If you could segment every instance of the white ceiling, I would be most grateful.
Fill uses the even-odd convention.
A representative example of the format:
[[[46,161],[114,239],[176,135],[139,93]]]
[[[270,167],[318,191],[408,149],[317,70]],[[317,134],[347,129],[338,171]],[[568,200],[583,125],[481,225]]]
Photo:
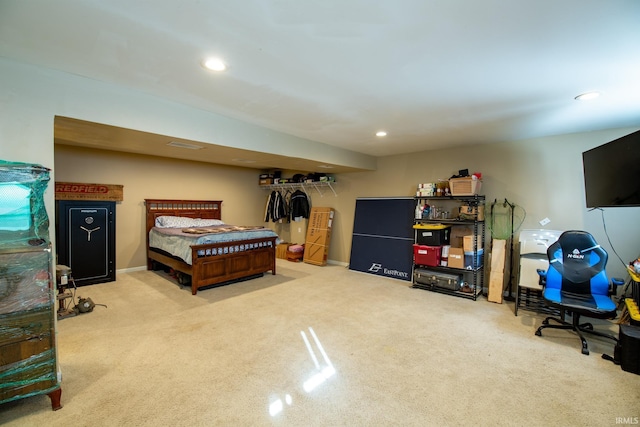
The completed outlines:
[[[0,0],[0,56],[120,85],[292,135],[375,156],[416,152],[448,146],[499,142],[617,127],[640,126],[640,0],[377,0],[183,0],[177,1],[107,0]],[[227,72],[214,74],[199,66],[206,55],[221,55],[229,65]],[[590,102],[575,102],[574,96],[593,89],[604,93],[600,99]],[[373,134],[381,128],[388,132],[387,138],[378,138]]]

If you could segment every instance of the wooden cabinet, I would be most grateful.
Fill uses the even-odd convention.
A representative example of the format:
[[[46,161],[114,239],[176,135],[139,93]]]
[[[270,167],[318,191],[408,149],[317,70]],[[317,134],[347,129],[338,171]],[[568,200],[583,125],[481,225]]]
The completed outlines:
[[[42,197],[48,178],[48,170],[42,167],[0,162],[0,206],[12,208],[0,210],[0,404],[6,402],[41,394],[49,394],[54,411],[60,408],[61,391],[59,380],[56,345],[55,292],[52,253],[48,237],[48,220]]]
[[[0,376],[2,380],[0,387],[0,402],[7,401],[42,393],[50,393],[58,389],[55,347],[55,330],[53,293],[50,270],[51,260],[51,249],[31,249],[18,252],[4,250],[0,252],[0,262],[2,297],[0,301]],[[60,406],[59,397],[56,402],[51,401],[55,410]]]

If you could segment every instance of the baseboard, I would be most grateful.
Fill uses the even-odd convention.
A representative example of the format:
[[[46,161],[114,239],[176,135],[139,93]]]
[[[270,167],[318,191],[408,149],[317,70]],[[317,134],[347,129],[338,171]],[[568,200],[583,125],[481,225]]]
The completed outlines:
[[[140,267],[135,267],[123,269],[118,269],[116,270],[116,274],[129,273],[147,270],[147,266],[138,266]]]

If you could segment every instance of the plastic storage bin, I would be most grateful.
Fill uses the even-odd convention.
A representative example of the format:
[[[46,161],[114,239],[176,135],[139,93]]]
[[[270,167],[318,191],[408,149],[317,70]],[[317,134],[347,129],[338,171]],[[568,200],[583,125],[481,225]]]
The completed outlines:
[[[484,249],[479,249],[476,254],[476,260],[474,266],[474,252],[472,251],[469,252],[465,251],[464,254],[464,265],[465,269],[476,269],[480,268],[483,264],[483,255]]]
[[[435,246],[450,245],[450,235],[451,227],[437,224],[417,224],[412,227],[416,230],[416,243],[420,245]]]
[[[430,266],[436,266],[440,265],[442,246],[432,246],[415,244],[413,245],[414,253],[414,263],[419,265]]]

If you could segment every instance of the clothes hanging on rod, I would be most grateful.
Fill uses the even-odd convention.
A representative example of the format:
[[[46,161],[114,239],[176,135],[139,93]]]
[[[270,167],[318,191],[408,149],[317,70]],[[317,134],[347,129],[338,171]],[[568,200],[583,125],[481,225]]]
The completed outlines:
[[[265,223],[270,221],[277,222],[284,218],[288,218],[287,205],[282,195],[279,191],[274,191],[268,196],[265,212]]]

